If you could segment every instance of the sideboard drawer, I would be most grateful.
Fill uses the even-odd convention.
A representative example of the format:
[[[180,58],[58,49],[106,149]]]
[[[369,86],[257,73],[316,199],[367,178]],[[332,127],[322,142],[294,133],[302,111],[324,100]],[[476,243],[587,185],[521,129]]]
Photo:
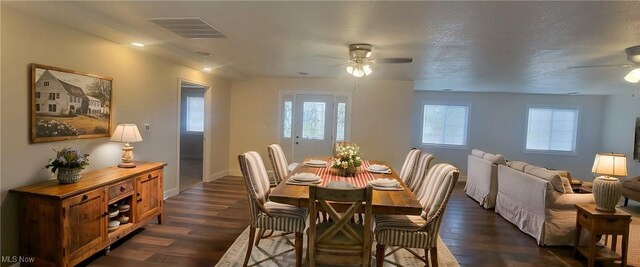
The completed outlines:
[[[117,198],[117,197],[128,193],[133,191],[134,187],[134,181],[135,180],[132,179],[125,181],[109,187],[108,191],[109,199],[109,200]]]

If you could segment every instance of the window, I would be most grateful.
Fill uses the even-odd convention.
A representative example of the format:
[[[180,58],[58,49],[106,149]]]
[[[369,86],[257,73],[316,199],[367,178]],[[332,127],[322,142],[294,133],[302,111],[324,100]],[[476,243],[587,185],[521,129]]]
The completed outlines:
[[[283,112],[283,138],[291,138],[292,134],[292,112],[293,114],[292,105],[292,101],[284,101]]]
[[[529,108],[528,113],[528,121],[526,143],[526,150],[539,151],[548,151],[575,152],[578,115],[578,110],[574,108]]]
[[[303,117],[302,138],[307,139],[324,140],[325,122],[325,114],[326,104],[323,102],[304,102],[303,107]]]
[[[40,92],[36,92],[35,95],[36,98],[40,98]]]
[[[337,116],[336,137],[336,141],[345,141],[345,134],[346,114],[346,103],[338,103],[337,110]]]
[[[40,110],[40,105],[38,104],[36,104],[35,107],[36,112],[39,112]]]
[[[69,100],[70,102],[74,102],[74,97],[73,96],[69,96]]]
[[[423,115],[422,144],[438,145],[465,146],[466,144],[468,113],[468,105],[428,104],[424,104]]]
[[[187,132],[204,132],[204,97],[197,97],[187,96],[187,109],[186,128]]]
[[[60,97],[60,93],[56,93],[56,99],[59,99]]]
[[[44,81],[44,86],[49,86],[49,81]]]
[[[55,93],[49,93],[49,95],[48,99],[51,100],[55,100]]]
[[[57,108],[56,104],[49,104],[48,106],[49,112],[56,112]]]

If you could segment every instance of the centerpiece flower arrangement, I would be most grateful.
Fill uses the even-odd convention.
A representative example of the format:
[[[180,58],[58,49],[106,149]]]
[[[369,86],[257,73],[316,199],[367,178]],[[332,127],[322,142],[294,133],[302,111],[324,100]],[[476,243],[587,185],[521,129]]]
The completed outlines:
[[[50,163],[45,166],[47,169],[51,167],[52,172],[57,172],[57,177],[60,183],[66,184],[78,182],[80,178],[80,171],[89,165],[88,154],[81,153],[78,149],[74,148],[65,148],[59,151],[54,150],[56,153],[56,157],[50,160]]]
[[[354,176],[357,170],[357,167],[361,166],[362,162],[359,151],[359,147],[355,144],[350,144],[346,145],[342,145],[336,146],[336,149],[332,164],[332,167],[338,170],[341,176]]]

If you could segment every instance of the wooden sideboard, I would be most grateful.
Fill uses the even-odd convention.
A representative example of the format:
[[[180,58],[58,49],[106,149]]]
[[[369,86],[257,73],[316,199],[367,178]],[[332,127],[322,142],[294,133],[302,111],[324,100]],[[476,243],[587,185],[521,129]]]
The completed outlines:
[[[34,262],[28,266],[74,266],[94,254],[108,247],[114,242],[142,226],[157,216],[158,223],[162,223],[163,213],[163,170],[165,163],[138,162],[136,168],[122,168],[114,167],[83,173],[80,181],[72,184],[59,184],[57,180],[49,180],[39,183],[10,190],[19,195],[20,237],[20,256],[34,257]],[[129,216],[129,222],[121,225],[115,230],[108,231],[109,207],[129,205],[129,209],[118,216]]]

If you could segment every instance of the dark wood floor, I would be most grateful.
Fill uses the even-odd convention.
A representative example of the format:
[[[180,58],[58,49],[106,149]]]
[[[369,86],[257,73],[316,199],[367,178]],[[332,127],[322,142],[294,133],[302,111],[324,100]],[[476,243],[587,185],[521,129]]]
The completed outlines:
[[[112,249],[108,255],[95,257],[85,263],[94,266],[137,266],[214,266],[237,237],[249,224],[248,205],[243,180],[239,177],[226,177],[210,183],[205,183],[188,189],[173,197],[166,200],[166,223],[159,225],[153,223],[146,225],[144,229]],[[445,213],[441,229],[441,236],[461,266],[585,266],[586,260],[573,258],[572,247],[539,247],[534,239],[525,234],[491,210],[484,210],[463,192],[464,183],[458,183]]]

